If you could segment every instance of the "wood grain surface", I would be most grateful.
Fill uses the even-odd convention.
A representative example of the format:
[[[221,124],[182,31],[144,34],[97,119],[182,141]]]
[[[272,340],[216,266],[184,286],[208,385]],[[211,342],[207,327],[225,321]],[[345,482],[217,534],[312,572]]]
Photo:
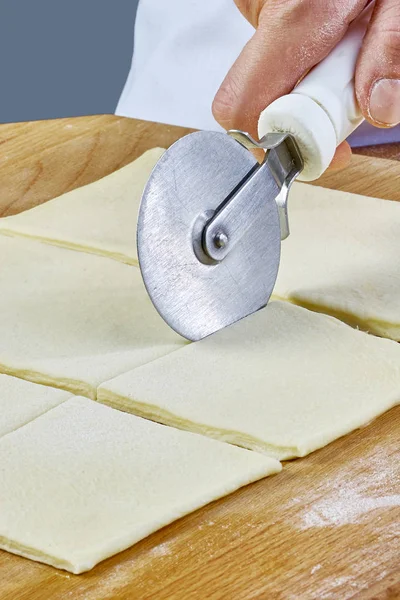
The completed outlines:
[[[186,517],[154,534],[128,550],[100,564],[88,573],[76,576],[0,551],[0,600],[7,600],[196,600],[246,600],[250,599],[281,600],[393,600],[400,597],[400,411],[399,406],[375,420],[372,424],[337,441],[305,458],[286,463],[281,474],[249,486]],[[169,145],[188,130],[107,116],[0,126],[2,155],[0,159],[0,205],[4,214],[10,214],[100,177],[129,162],[149,147]],[[395,161],[355,155],[349,170],[324,176],[323,185],[400,200],[400,164]]]
[[[109,115],[94,116],[0,125],[0,217],[17,213],[55,197],[63,193],[94,181],[131,162],[146,150],[156,146],[167,147],[184,134],[193,130],[157,124]]]
[[[17,213],[100,178],[131,162],[146,150],[156,146],[167,147],[183,135],[193,130],[108,115],[83,117],[0,125],[0,217]],[[328,187],[396,200],[400,200],[400,173],[396,160],[383,160],[376,156],[400,158],[399,145],[391,145],[355,150],[370,153],[371,157],[354,155],[350,165],[345,171],[328,173],[315,183]],[[385,171],[385,177],[377,177],[375,173]]]

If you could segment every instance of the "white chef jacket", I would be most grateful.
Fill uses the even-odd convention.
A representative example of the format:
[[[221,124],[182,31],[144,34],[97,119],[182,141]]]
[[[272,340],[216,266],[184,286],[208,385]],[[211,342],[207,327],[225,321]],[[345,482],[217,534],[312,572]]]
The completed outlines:
[[[212,115],[211,108],[212,101],[227,72],[255,30],[243,17],[232,0],[140,0],[136,16],[133,59],[131,69],[116,110],[116,114],[165,123],[209,130],[220,130]]]
[[[254,33],[254,29],[239,12],[233,0],[140,0],[136,16],[133,59],[130,72],[116,110],[117,115],[170,124],[209,130],[221,130],[212,115],[211,108],[213,99],[226,74],[246,43]],[[348,138],[353,146],[359,146],[400,140],[400,127],[389,129],[377,129],[365,123]]]

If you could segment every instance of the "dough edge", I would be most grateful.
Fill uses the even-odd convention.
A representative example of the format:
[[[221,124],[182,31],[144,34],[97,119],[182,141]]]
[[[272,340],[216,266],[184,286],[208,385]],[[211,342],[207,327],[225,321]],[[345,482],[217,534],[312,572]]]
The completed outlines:
[[[89,571],[101,562],[120,553],[165,527],[213,502],[231,494],[239,489],[264,478],[278,473],[283,469],[279,461],[269,461],[262,465],[250,468],[239,476],[235,474],[229,481],[225,481],[218,489],[210,489],[195,501],[191,500],[184,505],[171,507],[168,514],[158,520],[147,523],[136,529],[134,533],[125,535],[108,541],[101,546],[82,552],[77,552],[76,556],[71,556],[67,558],[61,558],[55,555],[49,554],[40,549],[36,549],[19,543],[6,536],[0,536],[0,548],[11,553],[64,570],[68,571],[76,575]]]
[[[187,420],[173,413],[149,403],[149,404],[128,398],[105,388],[104,384],[98,388],[97,401],[118,410],[125,412],[175,428],[196,433],[223,442],[256,452],[279,461],[283,461],[301,458],[328,445],[332,442],[356,430],[364,427],[384,413],[400,404],[400,392],[388,399],[384,406],[364,414],[361,420],[352,419],[332,430],[319,432],[305,442],[292,446],[280,446],[265,442],[253,436],[240,433],[236,431],[223,429]]]
[[[392,340],[396,342],[400,342],[400,324],[388,322],[387,321],[371,318],[364,319],[356,314],[333,308],[323,304],[318,304],[299,298],[289,296],[283,297],[273,293],[271,297],[270,301],[279,301],[289,303],[304,308],[313,312],[330,316],[353,328],[372,334],[379,337]]]
[[[0,361],[0,373],[37,384],[49,387],[63,390],[77,396],[83,396],[92,400],[96,400],[96,388],[88,384],[83,381],[64,378],[59,377],[55,378],[45,375],[43,372],[20,368],[13,368],[6,365]]]

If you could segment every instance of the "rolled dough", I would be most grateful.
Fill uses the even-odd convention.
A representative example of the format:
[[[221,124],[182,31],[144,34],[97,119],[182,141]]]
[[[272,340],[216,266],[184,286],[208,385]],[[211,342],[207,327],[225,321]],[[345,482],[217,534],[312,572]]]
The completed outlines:
[[[162,426],[109,408],[83,398],[75,397],[0,440],[0,548],[76,573],[87,571],[104,559],[125,549],[155,531],[206,504],[254,481],[281,470],[280,463],[272,459],[197,435]]]
[[[302,456],[365,424],[400,401],[400,346],[395,342],[375,337],[353,329],[334,318],[281,302],[272,302],[267,307],[230,327],[161,359],[105,383],[98,388],[98,401],[170,425],[197,432],[283,459]]]
[[[289,201],[290,237],[283,242],[280,268],[273,297],[333,315],[350,324],[379,335],[400,341],[400,261],[395,259],[400,255],[400,203],[387,201],[295,183],[291,191]],[[107,256],[132,264],[137,264],[137,257],[135,236],[138,209],[142,190],[153,167],[163,152],[159,147],[147,152],[134,162],[97,182],[71,192],[19,215],[0,219],[0,233],[38,238],[52,243]]]
[[[0,233],[12,235],[19,235],[38,239],[57,245],[111,257],[129,264],[137,264],[136,237],[137,215],[142,192],[153,167],[164,151],[160,148],[155,148],[146,152],[138,159],[108,176],[93,183],[64,194],[59,197],[20,214],[0,219]]]
[[[71,397],[71,393],[45,386],[39,385],[6,375],[0,374],[0,437],[22,426]]]
[[[289,215],[291,234],[282,244],[282,250],[279,274],[273,294],[275,298],[287,300],[308,308],[333,315],[350,324],[378,335],[400,341],[400,203],[371,198],[298,183],[293,186],[289,199]]]
[[[32,240],[0,236],[0,253],[2,264],[0,271],[0,371],[39,383],[63,388],[78,394],[94,398],[99,384],[116,375],[175,350],[186,342],[166,325],[153,307],[143,285],[139,269],[107,258],[42,244]]]

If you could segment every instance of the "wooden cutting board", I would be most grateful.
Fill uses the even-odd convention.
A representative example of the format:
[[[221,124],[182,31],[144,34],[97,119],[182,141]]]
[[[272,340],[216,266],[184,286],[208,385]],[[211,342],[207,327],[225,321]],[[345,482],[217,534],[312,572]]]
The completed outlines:
[[[384,600],[400,598],[400,410],[398,406],[366,427],[340,439],[306,458],[286,463],[281,474],[249,486],[188,516],[158,532],[126,551],[102,563],[88,573],[76,576],[0,551],[0,600],[121,600],[240,600],[244,599],[315,600],[329,599]],[[99,116],[0,126],[0,215],[12,214],[103,176],[132,160],[149,147],[167,146],[189,130],[108,116]],[[320,183],[326,186],[400,201],[400,162],[357,155],[346,172],[326,175]]]

